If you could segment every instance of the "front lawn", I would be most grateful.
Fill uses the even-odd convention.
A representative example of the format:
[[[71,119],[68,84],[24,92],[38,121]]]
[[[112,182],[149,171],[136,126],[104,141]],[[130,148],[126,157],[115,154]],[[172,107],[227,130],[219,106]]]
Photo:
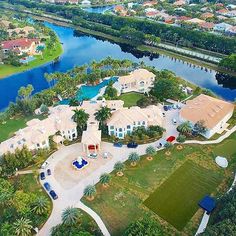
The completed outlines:
[[[164,235],[179,235],[178,230],[171,225],[168,221],[163,220],[164,216],[158,213],[156,214],[142,203],[155,191],[159,191],[158,200],[164,202],[166,207],[166,197],[173,195],[171,211],[174,215],[176,221],[173,224],[182,229],[182,233],[186,235],[193,235],[196,231],[202,215],[202,211],[198,210],[197,203],[205,194],[221,194],[231,185],[233,176],[231,171],[235,170],[236,164],[234,160],[236,153],[235,144],[236,132],[226,140],[219,144],[213,145],[183,145],[183,150],[177,150],[176,146],[170,149],[172,154],[169,156],[165,155],[166,150],[159,151],[154,157],[152,161],[148,161],[143,157],[136,167],[131,167],[127,161],[123,177],[117,177],[114,171],[112,173],[112,179],[109,187],[104,189],[99,182],[96,186],[97,192],[95,199],[91,202],[83,198],[82,201],[98,213],[108,228],[111,234],[115,236],[122,235],[129,224],[134,221],[147,215],[156,218],[163,225]],[[220,168],[216,165],[214,160],[220,149],[228,158],[229,162],[229,167],[224,170]],[[183,214],[183,222],[179,222],[176,218],[176,214]],[[180,211],[184,201],[189,204],[188,209],[183,208],[184,212]],[[183,230],[182,228],[187,223]],[[228,140],[235,140],[233,142]],[[159,188],[163,191],[158,190]]]
[[[63,52],[63,49],[61,44],[59,40],[58,39],[55,43],[55,49],[51,50],[46,47],[44,51],[43,52],[43,57],[40,56],[42,55],[35,55],[35,60],[32,61],[27,64],[24,64],[20,66],[4,65],[0,65],[0,79],[11,75],[17,73],[29,70],[33,68],[37,67],[46,63],[54,60],[60,56]]]
[[[26,127],[26,123],[30,120],[35,118],[39,119],[43,119],[46,117],[40,116],[35,115],[33,116],[26,117],[22,117],[11,119],[9,119],[5,122],[7,123],[0,123],[0,142],[1,142],[13,136],[14,132],[25,127]]]
[[[146,199],[144,203],[147,207],[181,231],[198,209],[198,203],[201,198],[208,194],[212,194],[221,181],[222,179],[220,174],[214,171],[206,169],[198,165],[191,161],[188,161],[179,168],[159,187]]]
[[[139,93],[131,92],[130,93],[126,93],[119,96],[118,99],[124,101],[124,107],[128,107],[135,106],[137,105],[137,101],[141,99],[143,96],[144,98],[144,95]]]

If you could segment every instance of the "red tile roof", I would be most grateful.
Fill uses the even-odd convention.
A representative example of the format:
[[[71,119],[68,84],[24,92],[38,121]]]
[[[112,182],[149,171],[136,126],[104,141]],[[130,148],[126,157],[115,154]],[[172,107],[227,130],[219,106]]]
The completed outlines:
[[[10,50],[21,47],[22,48],[26,48],[30,47],[33,42],[39,42],[39,39],[33,39],[22,38],[18,39],[10,40],[6,41],[2,41],[1,44],[2,48],[5,49]]]

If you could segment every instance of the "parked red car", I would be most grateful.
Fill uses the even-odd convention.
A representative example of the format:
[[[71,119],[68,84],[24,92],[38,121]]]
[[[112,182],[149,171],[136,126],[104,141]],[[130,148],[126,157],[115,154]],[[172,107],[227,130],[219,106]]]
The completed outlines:
[[[165,140],[168,142],[172,142],[176,139],[175,138],[174,136],[170,136]]]

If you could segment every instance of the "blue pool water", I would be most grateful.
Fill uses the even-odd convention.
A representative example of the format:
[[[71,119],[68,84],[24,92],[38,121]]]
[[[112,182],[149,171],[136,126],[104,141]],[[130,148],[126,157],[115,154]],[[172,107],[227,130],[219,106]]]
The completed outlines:
[[[92,99],[93,98],[99,94],[100,89],[108,85],[109,83],[109,82],[113,81],[113,82],[117,81],[118,78],[116,77],[112,77],[109,79],[105,80],[98,84],[94,86],[84,85],[81,86],[77,94],[77,98],[79,101],[84,100]]]
[[[105,80],[98,84],[94,86],[90,85],[82,85],[78,91],[76,97],[78,101],[89,100],[93,98],[99,94],[100,89],[106,86],[112,81],[112,82],[116,82],[118,79],[118,77],[112,77],[110,78]],[[69,104],[69,99],[65,99],[59,102],[61,103],[58,104],[65,105]]]

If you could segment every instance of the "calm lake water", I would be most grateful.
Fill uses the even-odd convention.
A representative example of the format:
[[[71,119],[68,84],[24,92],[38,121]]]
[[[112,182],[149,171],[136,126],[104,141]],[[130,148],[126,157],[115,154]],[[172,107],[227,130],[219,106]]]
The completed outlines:
[[[93,60],[100,60],[108,56],[110,56],[118,59],[122,59],[126,58],[136,62],[143,61],[150,66],[154,66],[158,69],[167,69],[172,71],[183,78],[202,87],[213,90],[213,92],[227,100],[233,101],[236,97],[236,78],[227,77],[227,80],[222,80],[222,76],[218,76],[216,80],[216,72],[208,70],[163,55],[147,55],[134,51],[126,46],[120,45],[88,36],[83,35],[75,36],[73,29],[54,25],[49,23],[44,23],[49,27],[53,29],[58,35],[63,44],[64,52],[59,61],[54,63],[49,63],[29,71],[17,74],[0,80],[0,109],[3,109],[8,106],[9,102],[13,101],[14,102],[17,96],[17,92],[20,87],[28,84],[32,84],[34,88],[34,93],[38,92],[49,87],[44,77],[44,73],[51,73],[55,71],[65,72],[77,65],[80,65],[91,62]],[[218,81],[224,81],[224,88],[222,84],[218,84]]]

